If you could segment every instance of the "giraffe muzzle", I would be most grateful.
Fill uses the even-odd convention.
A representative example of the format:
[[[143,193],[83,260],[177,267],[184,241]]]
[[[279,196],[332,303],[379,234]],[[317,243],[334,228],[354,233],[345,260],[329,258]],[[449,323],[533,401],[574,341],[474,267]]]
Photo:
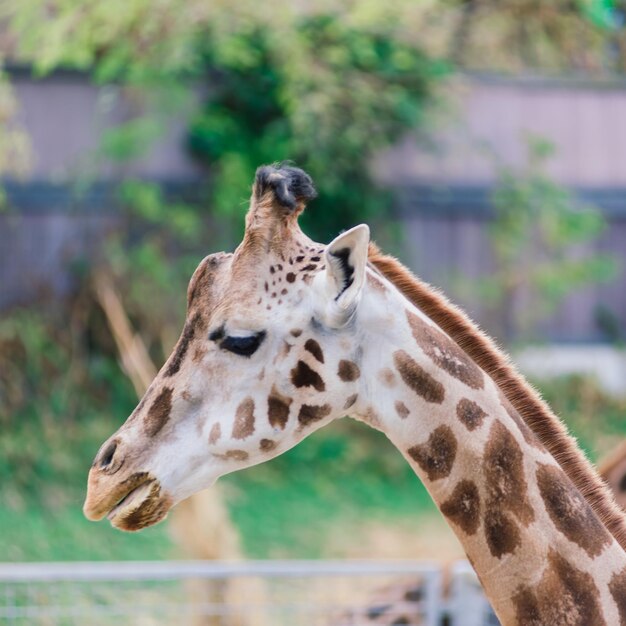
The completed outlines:
[[[92,521],[97,521],[102,519],[106,516],[114,527],[128,531],[136,531],[161,521],[166,515],[172,505],[172,497],[164,492],[158,480],[147,472],[136,472],[124,480],[120,480],[102,473],[97,467],[93,467],[89,473],[88,488],[83,510],[86,517]]]

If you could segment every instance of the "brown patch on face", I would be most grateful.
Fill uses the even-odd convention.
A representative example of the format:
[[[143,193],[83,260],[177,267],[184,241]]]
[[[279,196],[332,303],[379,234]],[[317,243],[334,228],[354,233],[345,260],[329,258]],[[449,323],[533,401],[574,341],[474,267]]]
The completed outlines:
[[[300,336],[301,335],[303,331],[300,329],[292,329],[290,332],[291,335],[296,338]]]
[[[187,352],[190,343],[194,337],[195,332],[201,318],[201,314],[199,312],[194,315],[192,319],[186,322],[183,331],[172,356],[170,358],[168,366],[164,374],[165,377],[170,377],[177,373]]]
[[[221,426],[219,422],[216,422],[211,428],[209,435],[208,441],[210,445],[214,445],[221,437]]]
[[[291,379],[293,384],[298,388],[305,387],[312,387],[320,392],[325,390],[325,386],[324,382],[318,373],[313,370],[303,361],[298,361],[296,367],[291,370]]]
[[[316,340],[311,338],[306,341],[303,348],[313,355],[320,363],[324,363],[324,358],[322,350],[319,344]]]
[[[410,457],[415,460],[431,481],[447,477],[450,473],[452,469],[456,455],[457,447],[457,441],[450,427],[443,425],[436,428],[431,434],[425,443],[414,446],[407,451]]]
[[[609,584],[609,589],[617,606],[618,611],[620,618],[620,626],[626,626],[626,568],[625,568],[613,575]]]
[[[312,423],[320,420],[329,415],[332,409],[328,403],[320,406],[303,404],[300,409],[298,416],[298,420],[302,426],[307,426]]]
[[[394,363],[404,382],[408,386],[420,396],[428,402],[440,404],[443,402],[445,394],[444,388],[442,384],[436,380],[411,358],[409,354],[403,350],[399,350],[394,353]]]
[[[392,370],[388,368],[385,368],[379,371],[378,376],[379,380],[386,386],[390,388],[395,387],[396,383],[396,379],[394,374]]]
[[[498,509],[488,504],[484,520],[484,528],[486,541],[491,554],[496,558],[500,558],[504,555],[513,553],[517,547],[521,546],[521,539],[519,527],[511,515],[505,510]]]
[[[606,626],[601,608],[599,592],[590,574],[578,569],[553,550],[548,553],[548,563],[539,583],[535,587],[521,585],[512,598],[516,611],[517,623],[526,626],[560,625],[567,626]]]
[[[506,427],[497,419],[492,425],[484,452],[482,467],[485,479],[487,502],[487,508],[495,507],[500,510],[509,510],[525,527],[535,519],[534,512],[528,500],[528,493],[523,464],[523,454],[519,445],[516,440]]]
[[[457,485],[448,499],[442,504],[441,509],[442,513],[469,535],[475,534],[478,528],[480,521],[480,498],[478,489],[475,483],[469,480],[461,480]]]
[[[539,464],[537,471],[537,479],[540,493],[545,503],[547,511],[555,527],[571,541],[575,543],[585,550],[590,557],[598,556],[611,541],[610,536],[593,511],[588,503],[560,468],[549,465]]]
[[[268,452],[274,449],[277,445],[275,441],[268,439],[263,438],[265,439],[261,439],[260,444],[260,449],[265,452]]]
[[[410,411],[402,401],[396,401],[394,405],[395,409],[397,413],[401,419],[404,419],[409,415]]]
[[[278,391],[274,385],[270,395],[268,398],[268,417],[271,427],[278,427],[283,430],[288,420],[290,407],[292,399],[282,395]]]
[[[484,376],[481,370],[463,350],[446,335],[436,328],[429,325],[411,311],[407,311],[406,314],[414,339],[429,357],[436,364],[449,374],[474,389],[482,389],[484,385]]]
[[[517,411],[503,393],[499,389],[499,397],[501,404],[507,413],[517,426],[525,440],[528,444],[540,450],[545,450],[544,447]]]
[[[289,272],[288,274],[287,272],[286,278],[287,282],[292,283],[294,282],[296,277],[294,273],[293,272]]]
[[[340,360],[337,373],[340,379],[345,382],[352,382],[360,377],[360,370],[357,364],[352,361],[346,360]]]
[[[236,439],[244,439],[249,436],[254,432],[254,406],[255,408],[254,400],[250,397],[248,397],[242,401],[237,408],[232,433],[232,437]]]
[[[350,408],[355,404],[358,397],[358,394],[351,394],[353,395],[349,396],[344,405],[343,410],[347,410]]]
[[[471,431],[482,425],[484,418],[487,414],[478,404],[468,399],[464,398],[458,402],[456,409],[456,413],[459,420]]]
[[[207,351],[201,346],[197,346],[194,351],[192,358],[193,362],[197,363],[201,361],[204,357],[205,356]]]
[[[160,432],[168,420],[172,409],[172,389],[168,387],[164,387],[153,402],[144,419],[144,425],[145,431],[148,437],[154,437]]]

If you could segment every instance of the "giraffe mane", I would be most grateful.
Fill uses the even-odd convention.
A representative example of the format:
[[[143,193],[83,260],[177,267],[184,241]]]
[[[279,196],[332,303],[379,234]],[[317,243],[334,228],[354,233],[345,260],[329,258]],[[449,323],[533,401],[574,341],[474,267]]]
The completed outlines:
[[[609,490],[568,431],[566,426],[549,407],[537,390],[528,383],[511,362],[510,358],[460,308],[450,302],[439,290],[420,280],[395,258],[385,254],[374,244],[370,243],[368,258],[370,265],[388,280],[412,303],[416,306],[445,332],[492,378],[532,431],[553,457],[590,505],[599,518],[621,547],[626,551],[626,519]]]

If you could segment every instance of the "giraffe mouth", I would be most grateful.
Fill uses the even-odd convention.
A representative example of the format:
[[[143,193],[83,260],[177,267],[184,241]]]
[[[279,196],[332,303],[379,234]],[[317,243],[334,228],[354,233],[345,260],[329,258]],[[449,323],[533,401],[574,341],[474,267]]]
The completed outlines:
[[[142,483],[130,491],[113,506],[107,515],[108,520],[116,528],[127,531],[135,531],[152,525],[164,519],[172,504],[171,497],[163,493],[160,484],[156,479],[152,478]]]
[[[152,475],[147,472],[137,472],[112,487],[106,477],[96,473],[92,470],[89,477],[87,494],[83,510],[86,517],[94,522],[106,516],[114,527],[128,531],[134,531],[155,524],[163,519],[173,504],[173,498],[162,489],[160,482]]]

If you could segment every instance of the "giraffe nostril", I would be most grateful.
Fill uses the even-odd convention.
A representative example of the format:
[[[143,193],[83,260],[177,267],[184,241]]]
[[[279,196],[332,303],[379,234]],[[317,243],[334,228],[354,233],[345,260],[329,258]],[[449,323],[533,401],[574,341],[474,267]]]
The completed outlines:
[[[117,447],[117,441],[113,441],[105,448],[101,455],[100,459],[98,463],[100,469],[106,469],[111,466]]]

